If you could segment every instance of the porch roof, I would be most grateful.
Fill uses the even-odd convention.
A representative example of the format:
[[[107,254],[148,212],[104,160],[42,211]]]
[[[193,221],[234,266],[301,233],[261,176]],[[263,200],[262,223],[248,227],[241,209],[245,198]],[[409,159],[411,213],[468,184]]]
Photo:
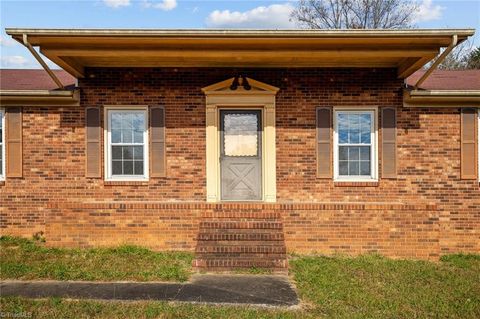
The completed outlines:
[[[21,43],[25,41],[40,48],[41,53],[76,77],[83,77],[85,67],[393,67],[397,68],[399,78],[405,78],[413,73],[436,56],[440,48],[450,46],[453,37],[457,35],[459,44],[475,33],[473,29],[420,29],[398,30],[254,30],[176,29],[35,29],[7,28],[5,32]]]

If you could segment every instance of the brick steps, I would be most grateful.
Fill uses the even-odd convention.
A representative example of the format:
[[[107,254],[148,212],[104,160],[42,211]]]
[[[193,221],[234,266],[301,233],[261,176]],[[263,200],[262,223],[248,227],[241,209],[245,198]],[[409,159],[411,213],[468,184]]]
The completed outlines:
[[[229,245],[215,245],[201,246],[196,248],[197,255],[204,253],[232,253],[230,254],[239,253],[265,254],[285,254],[286,250],[284,246],[280,245],[235,245],[231,244]]]
[[[283,225],[279,214],[269,212],[233,211],[205,214],[200,224],[200,230],[197,238],[196,257],[193,264],[196,269],[210,271],[229,271],[239,269],[262,268],[277,272],[286,272],[287,268],[286,248],[284,242]]]
[[[217,229],[282,229],[282,222],[264,221],[211,221],[213,222],[207,221],[209,222],[200,222],[200,229],[210,229],[208,228]]]
[[[283,233],[272,233],[261,231],[263,232],[253,232],[255,231],[250,229],[246,232],[233,231],[228,232],[225,230],[208,232],[206,233],[200,233],[197,237],[199,241],[229,241],[227,242],[236,241],[260,241],[264,242],[269,241],[281,241],[283,245],[284,236]]]
[[[194,266],[198,269],[202,269],[212,271],[224,271],[240,269],[257,268],[264,268],[269,270],[280,271],[286,271],[287,267],[287,263],[286,259],[279,259],[257,260],[237,258],[235,259],[218,258],[214,258],[204,259],[200,258],[193,261],[195,262]]]

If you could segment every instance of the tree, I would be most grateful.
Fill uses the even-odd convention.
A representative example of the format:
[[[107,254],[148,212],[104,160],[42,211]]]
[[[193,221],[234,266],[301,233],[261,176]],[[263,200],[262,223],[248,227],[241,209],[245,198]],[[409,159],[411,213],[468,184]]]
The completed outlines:
[[[471,41],[468,40],[457,46],[450,54],[449,53],[446,57],[438,66],[439,69],[448,70],[475,69],[480,69],[480,49],[478,46],[476,49]],[[431,63],[427,65],[428,67]]]
[[[410,28],[414,27],[413,21],[418,5],[416,1],[400,0],[300,0],[296,8],[292,13],[292,18],[302,27],[314,29],[389,29]]]
[[[469,52],[471,53],[467,55],[466,60],[466,68],[469,69],[480,69],[480,47],[478,47]]]

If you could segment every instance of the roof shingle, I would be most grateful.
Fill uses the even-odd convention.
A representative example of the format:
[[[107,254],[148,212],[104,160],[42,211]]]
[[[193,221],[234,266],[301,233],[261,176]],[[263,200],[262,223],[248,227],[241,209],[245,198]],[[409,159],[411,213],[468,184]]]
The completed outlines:
[[[436,70],[421,84],[420,89],[431,90],[480,90],[480,70]],[[410,86],[414,86],[418,80],[425,72],[425,70],[419,70],[406,79],[406,83]]]
[[[0,69],[0,90],[53,90],[58,88],[58,87],[45,70],[41,69]],[[74,77],[63,70],[52,70],[62,83],[66,87],[75,85],[76,81]]]

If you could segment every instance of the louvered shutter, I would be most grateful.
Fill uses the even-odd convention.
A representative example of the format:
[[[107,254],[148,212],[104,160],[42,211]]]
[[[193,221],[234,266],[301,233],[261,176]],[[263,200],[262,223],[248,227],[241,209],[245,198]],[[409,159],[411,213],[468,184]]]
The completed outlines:
[[[5,138],[6,152],[6,177],[22,177],[23,173],[23,161],[22,138],[22,107],[8,107],[6,110],[6,134]]]
[[[151,177],[166,177],[166,164],[165,131],[165,112],[164,107],[158,106],[150,106],[150,157]]]
[[[396,109],[392,107],[383,107],[382,110],[382,172],[382,178],[396,178],[397,174],[397,148],[396,137],[397,133],[396,128]]]
[[[322,178],[332,178],[332,173],[331,144],[332,144],[331,137],[331,108],[321,107],[316,108],[316,130],[317,166],[317,177]]]
[[[101,136],[100,113],[100,107],[87,107],[86,110],[86,177],[91,178],[101,178]]]
[[[477,157],[476,142],[477,130],[476,126],[477,120],[477,111],[474,109],[462,109],[461,116],[461,179],[477,179]]]

